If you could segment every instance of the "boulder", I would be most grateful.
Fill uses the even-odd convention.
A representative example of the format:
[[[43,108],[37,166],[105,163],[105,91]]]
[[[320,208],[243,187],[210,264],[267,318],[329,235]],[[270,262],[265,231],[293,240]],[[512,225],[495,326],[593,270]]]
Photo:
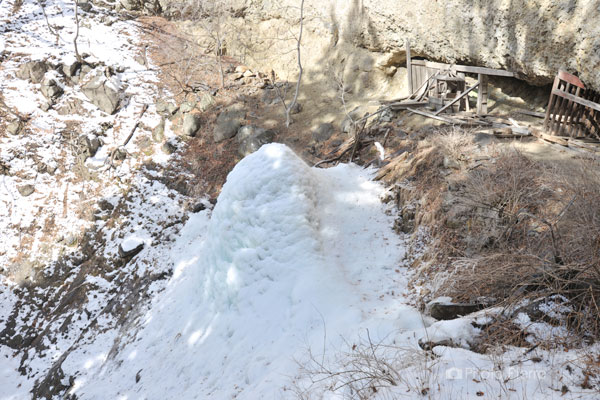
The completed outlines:
[[[94,135],[90,134],[91,135],[83,135],[79,137],[78,141],[78,145],[79,153],[83,155],[85,159],[86,158],[93,157],[97,152],[101,145],[101,143],[98,137]]]
[[[481,304],[474,304],[460,303],[456,304],[452,303],[433,303],[429,305],[429,312],[432,317],[438,320],[450,320],[458,318],[458,317],[467,315],[485,308],[485,305]]]
[[[290,114],[293,115],[301,113],[303,111],[303,107],[300,103],[296,102],[292,108],[290,110]]]
[[[112,114],[116,112],[119,106],[120,100],[120,84],[114,77],[110,79],[101,74],[97,74],[97,75],[82,85],[82,91],[92,104],[96,105],[101,110],[109,114]]]
[[[165,141],[165,142],[161,148],[164,153],[168,154],[172,154],[176,152],[179,148],[180,139],[176,136],[174,136]]]
[[[214,97],[208,93],[204,93],[201,97],[199,101],[196,105],[196,107],[201,110],[200,111],[204,112],[210,109],[215,103]]]
[[[353,121],[355,122],[361,118],[361,115],[364,115],[367,111],[367,109],[363,107],[357,107],[349,113],[342,121],[340,125],[340,128],[343,133],[351,133],[354,124]]]
[[[183,121],[182,132],[183,135],[191,137],[194,137],[200,128],[202,124],[202,120],[200,114],[186,114]]]
[[[52,107],[52,103],[48,101],[44,101],[40,106],[40,108],[41,110],[46,112],[47,111]]]
[[[65,76],[71,78],[77,75],[77,73],[81,67],[81,63],[76,60],[72,60],[64,63],[61,68]]]
[[[92,3],[87,0],[78,0],[78,5],[80,9],[86,12],[90,12],[92,8]]]
[[[156,102],[155,106],[158,113],[167,117],[170,117],[176,113],[179,109],[175,104],[169,101],[164,100],[160,100]]]
[[[219,142],[231,138],[235,136],[242,123],[245,118],[246,112],[238,103],[227,108],[218,116],[213,133],[215,142]]]
[[[9,134],[14,135],[15,135],[19,134],[22,128],[22,123],[19,121],[13,121],[7,125],[6,130]]]
[[[334,131],[334,126],[330,123],[322,123],[316,127],[312,132],[312,136],[315,141],[319,142],[323,142],[328,140],[332,135]]]
[[[84,114],[85,110],[83,107],[83,101],[75,97],[71,97],[66,100],[59,103],[55,108],[58,114],[61,115]]]
[[[164,118],[162,118],[158,125],[153,129],[152,134],[152,139],[156,142],[161,142],[164,140],[165,134],[164,136],[165,124],[166,122]]]
[[[49,78],[45,78],[41,85],[41,91],[44,96],[51,102],[52,102],[59,98],[64,92],[64,91],[58,84],[55,79]]]
[[[141,9],[142,3],[140,0],[120,0],[120,3],[122,7],[129,11],[137,11]]]
[[[16,74],[17,77],[21,79],[27,79],[34,83],[40,83],[44,78],[45,73],[49,70],[48,66],[45,62],[41,61],[30,61],[20,66]]]
[[[118,249],[118,253],[121,258],[130,258],[138,254],[143,249],[145,245],[144,241],[134,237],[130,237],[132,238],[127,238],[119,245]]]
[[[187,113],[191,112],[194,108],[196,104],[193,102],[188,101],[184,102],[180,105],[179,110],[183,113]]]
[[[238,154],[244,157],[256,151],[265,144],[272,143],[276,135],[274,131],[270,130],[266,130],[262,128],[254,128],[253,132],[248,135],[244,134],[245,138],[241,140],[238,149]]]
[[[26,197],[30,196],[35,190],[34,186],[30,184],[26,184],[26,185],[17,186],[17,189],[21,196]]]

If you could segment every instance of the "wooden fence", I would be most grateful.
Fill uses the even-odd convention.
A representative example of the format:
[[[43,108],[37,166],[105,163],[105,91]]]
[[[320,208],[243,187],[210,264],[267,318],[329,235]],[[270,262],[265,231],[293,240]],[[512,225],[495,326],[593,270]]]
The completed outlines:
[[[578,77],[560,70],[555,79],[546,112],[544,124],[544,129],[553,136],[568,136],[572,138],[587,138],[600,139],[600,97],[599,93],[585,87],[583,83]]]

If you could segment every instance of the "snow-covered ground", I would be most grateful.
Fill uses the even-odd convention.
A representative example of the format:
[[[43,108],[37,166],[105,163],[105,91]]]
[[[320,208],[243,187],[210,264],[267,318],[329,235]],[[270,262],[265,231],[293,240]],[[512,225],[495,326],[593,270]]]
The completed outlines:
[[[49,30],[37,1],[28,0],[12,15],[13,2],[0,1],[0,50],[9,54],[0,67],[0,90],[7,105],[30,118],[25,132],[19,135],[0,135],[0,162],[9,166],[11,173],[0,177],[0,333],[12,322],[15,332],[41,331],[38,344],[19,343],[28,353],[0,344],[0,399],[30,399],[32,390],[56,365],[63,375],[48,383],[63,385],[54,399],[72,393],[80,399],[358,398],[362,388],[375,398],[591,398],[598,398],[593,391],[580,389],[587,363],[599,349],[560,352],[509,347],[497,355],[477,354],[467,348],[488,318],[483,313],[450,321],[434,321],[410,305],[416,300],[409,291],[408,240],[392,231],[394,211],[380,202],[386,190],[370,180],[373,171],[347,164],[324,170],[310,168],[289,149],[279,143],[265,146],[240,162],[230,174],[215,207],[191,215],[183,205],[189,199],[163,184],[164,171],[140,167],[146,160],[168,169],[169,158],[155,144],[143,151],[133,139],[127,146],[128,158],[109,169],[109,155],[128,136],[144,104],[149,105],[135,138],[146,139],[160,119],[153,104],[158,96],[156,71],[139,63],[139,31],[134,21],[122,21],[113,13],[101,10],[83,14],[78,51],[92,55],[88,59],[114,69],[125,100],[116,115],[106,115],[89,103],[78,86],[59,81],[65,91],[57,106],[76,97],[84,104],[80,114],[61,115],[54,110],[41,111],[44,100],[37,85],[14,77],[20,63],[34,59],[56,64],[73,62],[72,38],[75,31],[71,2],[47,1],[48,20],[60,33],[59,43]],[[65,277],[57,286],[33,285],[26,304],[19,287],[5,273],[22,253],[47,265],[40,280]],[[77,160],[70,150],[71,137],[86,133],[100,134],[103,146],[85,164],[95,174],[92,180],[77,175]],[[76,262],[84,231],[98,233],[97,259],[118,260],[118,250],[128,251],[144,245],[134,259],[116,268],[97,265],[91,259]],[[121,210],[116,224],[85,217],[80,211],[101,199]],[[77,305],[61,313],[61,298],[86,287]],[[542,335],[550,326],[529,321],[523,314],[519,322]],[[17,188],[27,183],[35,186],[34,194],[22,198]],[[39,163],[59,165],[55,176],[39,168]],[[67,254],[73,257],[63,264],[53,262]],[[422,344],[446,342],[427,351]]]

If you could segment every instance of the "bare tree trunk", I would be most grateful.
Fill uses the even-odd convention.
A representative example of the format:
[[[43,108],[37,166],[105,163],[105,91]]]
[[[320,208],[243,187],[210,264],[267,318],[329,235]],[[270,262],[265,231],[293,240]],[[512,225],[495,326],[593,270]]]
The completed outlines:
[[[300,28],[299,35],[297,41],[297,63],[298,61],[299,74],[296,86],[294,97],[291,103],[285,108],[286,114],[286,127],[290,128],[289,127],[291,123],[290,113],[297,102],[301,81],[303,73],[303,69],[301,59],[301,43],[303,31],[304,13],[304,4],[305,0],[301,0],[300,11]]]
[[[217,58],[220,75],[220,82],[221,88],[225,88],[224,79],[224,73],[222,61],[222,55],[223,53],[222,48],[222,44],[220,32],[217,29]]]
[[[79,27],[78,6],[78,0],[74,0],[75,4],[75,16],[76,28],[76,32],[75,36],[73,40],[76,58],[80,63],[84,63],[83,62],[81,55],[79,54],[77,42],[79,35]]]

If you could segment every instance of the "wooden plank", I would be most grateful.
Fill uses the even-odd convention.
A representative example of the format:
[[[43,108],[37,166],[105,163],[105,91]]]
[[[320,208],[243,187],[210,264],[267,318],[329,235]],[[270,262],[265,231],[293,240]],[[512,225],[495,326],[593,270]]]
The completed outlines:
[[[420,65],[432,68],[443,70],[449,70],[454,73],[459,72],[488,75],[510,77],[515,77],[514,73],[509,71],[484,67],[471,66],[459,65],[453,65],[429,61],[427,60],[414,60],[412,64]]]
[[[468,89],[463,93],[458,96],[453,100],[442,108],[433,114],[437,115],[444,111],[460,100],[464,97],[466,96],[473,90],[479,86],[479,83],[476,83],[476,84]]]
[[[585,89],[585,87],[582,81],[576,76],[564,71],[560,70],[559,70],[558,74],[558,78],[564,81],[569,83],[574,86],[581,88],[581,89]]]
[[[432,113],[427,112],[410,108],[406,109],[413,113],[437,120],[451,124],[458,125],[466,125],[470,123],[468,122],[467,122],[452,118],[439,116]]]
[[[516,110],[516,112],[520,114],[527,115],[539,118],[545,118],[545,113],[532,111],[523,109]]]
[[[408,87],[409,93],[413,93],[412,69],[411,55],[410,46],[410,42],[408,39],[405,41],[406,51],[406,61],[407,75]]]
[[[550,135],[542,132],[540,132],[539,137],[540,137],[545,140],[554,143],[559,144],[563,146],[568,146],[568,139],[557,136]]]
[[[600,112],[600,104],[584,99],[558,89],[553,89],[552,94],[556,95],[584,106]]]
[[[477,115],[483,115],[487,114],[488,110],[487,106],[488,94],[488,76],[484,74],[478,74],[478,83],[479,85],[477,103]]]
[[[568,144],[569,147],[575,147],[585,149],[594,152],[599,153],[600,151],[600,142],[587,142],[582,140],[574,139],[569,139]]]

